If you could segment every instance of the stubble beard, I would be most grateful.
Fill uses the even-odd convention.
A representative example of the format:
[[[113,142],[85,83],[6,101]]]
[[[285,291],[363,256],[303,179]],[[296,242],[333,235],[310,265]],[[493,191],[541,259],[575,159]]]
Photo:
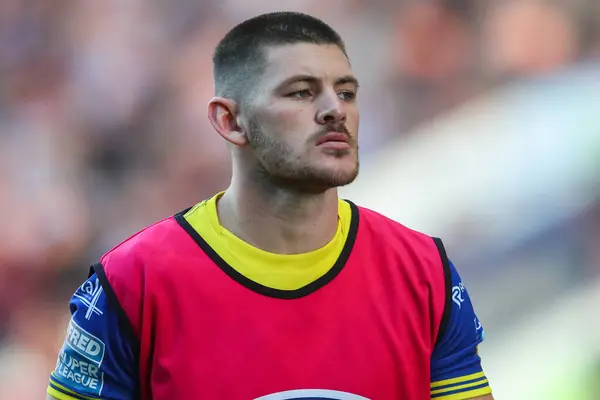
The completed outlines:
[[[257,122],[250,121],[250,131],[248,137],[249,144],[256,154],[256,164],[253,170],[253,175],[261,182],[301,192],[314,194],[321,193],[332,188],[348,185],[356,179],[359,171],[359,163],[357,154],[356,165],[351,171],[322,168],[304,162],[298,154],[287,144],[278,141],[264,134]],[[337,158],[348,157],[348,152],[358,150],[340,150],[332,149],[330,155]]]

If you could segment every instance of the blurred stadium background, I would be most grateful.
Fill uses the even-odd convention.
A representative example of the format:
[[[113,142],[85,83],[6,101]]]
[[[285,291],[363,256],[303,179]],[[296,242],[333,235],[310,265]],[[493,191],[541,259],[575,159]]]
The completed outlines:
[[[256,13],[287,9],[304,11],[325,19],[345,37],[360,85],[362,174],[356,182],[341,194],[417,229],[443,238],[469,289],[488,335],[480,350],[497,399],[600,400],[600,63],[600,3],[592,0],[432,0],[428,1],[386,0],[253,0],[245,2],[229,0],[120,0],[84,1],[2,0],[0,10],[0,398],[29,400],[43,398],[49,372],[53,369],[69,314],[67,299],[87,274],[87,266],[113,245],[144,226],[191,205],[228,185],[229,163],[226,147],[205,119],[205,105],[212,94],[211,51],[227,28]]]

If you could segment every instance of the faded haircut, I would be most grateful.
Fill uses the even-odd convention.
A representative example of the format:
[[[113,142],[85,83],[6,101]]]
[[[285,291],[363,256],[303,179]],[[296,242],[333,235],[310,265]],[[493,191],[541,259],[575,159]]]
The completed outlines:
[[[257,16],[243,22],[231,29],[218,44],[213,55],[213,70],[216,96],[230,98],[241,104],[253,92],[254,86],[262,75],[266,64],[266,48],[270,46],[276,46],[299,43],[324,44],[336,45],[347,56],[345,45],[340,35],[332,28],[324,22],[312,16],[297,12],[275,12]]]

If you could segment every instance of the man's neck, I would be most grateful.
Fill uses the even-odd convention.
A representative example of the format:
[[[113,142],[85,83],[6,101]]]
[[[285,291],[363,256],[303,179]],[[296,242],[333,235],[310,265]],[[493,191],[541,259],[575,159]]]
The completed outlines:
[[[279,254],[299,254],[312,251],[324,246],[333,238],[336,232],[338,223],[338,195],[336,189],[331,189],[319,194],[304,194],[294,193],[281,188],[271,188],[267,191],[259,185],[236,185],[235,181],[217,203],[217,208],[220,224],[226,229],[249,244],[266,251]]]

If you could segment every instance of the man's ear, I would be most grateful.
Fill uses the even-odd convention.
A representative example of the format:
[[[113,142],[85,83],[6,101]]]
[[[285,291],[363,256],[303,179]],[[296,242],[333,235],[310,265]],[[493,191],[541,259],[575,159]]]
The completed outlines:
[[[235,101],[221,97],[213,97],[208,104],[208,119],[216,131],[227,141],[237,146],[245,146],[248,142],[246,134],[237,122],[237,117],[238,107]]]

